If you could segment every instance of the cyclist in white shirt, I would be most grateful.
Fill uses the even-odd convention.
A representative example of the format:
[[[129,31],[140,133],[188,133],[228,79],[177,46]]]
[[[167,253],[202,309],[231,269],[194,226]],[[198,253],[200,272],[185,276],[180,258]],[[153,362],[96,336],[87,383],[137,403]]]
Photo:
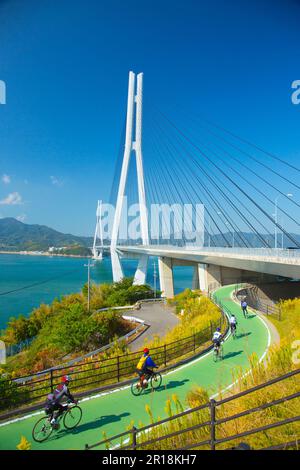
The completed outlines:
[[[229,320],[230,327],[231,329],[231,333],[233,333],[233,331],[236,331],[237,324],[237,320],[234,314],[232,314]]]
[[[221,343],[222,336],[221,331],[222,330],[218,327],[213,335],[212,341],[217,348],[219,348]]]

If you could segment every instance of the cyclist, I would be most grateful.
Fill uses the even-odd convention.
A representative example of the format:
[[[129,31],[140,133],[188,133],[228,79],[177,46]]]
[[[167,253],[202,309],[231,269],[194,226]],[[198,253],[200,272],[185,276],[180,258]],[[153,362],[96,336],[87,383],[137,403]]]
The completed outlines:
[[[222,338],[221,329],[218,327],[214,333],[213,336],[212,341],[215,347],[218,351],[219,354],[220,345],[221,347],[221,342]]]
[[[145,388],[148,384],[147,380],[153,373],[153,372],[150,368],[158,368],[158,367],[151,358],[149,349],[146,347],[143,351],[143,354],[138,363],[136,367],[136,370],[140,378],[140,386]]]
[[[73,396],[70,392],[68,387],[70,380],[70,376],[66,375],[62,377],[61,382],[52,393],[48,395],[46,405],[46,413],[51,415],[51,423],[54,427],[58,424],[57,420],[59,416],[63,414],[63,412],[67,409],[67,405],[62,405],[61,402],[63,399],[65,397],[73,403],[77,404],[77,402]]]
[[[248,316],[247,306],[247,304],[246,300],[242,300],[241,302],[241,306],[244,316],[245,318],[247,313]]]
[[[237,324],[237,320],[234,314],[232,314],[229,320],[231,331],[232,335],[234,331],[236,331]]]

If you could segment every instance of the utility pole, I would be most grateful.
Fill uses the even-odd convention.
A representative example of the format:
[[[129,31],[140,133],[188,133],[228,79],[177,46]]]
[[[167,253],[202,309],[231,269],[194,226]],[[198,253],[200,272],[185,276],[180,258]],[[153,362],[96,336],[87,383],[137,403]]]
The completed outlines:
[[[277,196],[275,199],[275,211],[274,215],[275,227],[275,231],[274,235],[275,237],[275,241],[274,246],[275,244],[275,250],[278,246],[277,240],[278,234],[277,226],[278,220],[278,200],[280,197],[281,196]],[[288,197],[288,198],[292,198],[294,194],[288,193],[284,195]],[[283,247],[283,231],[282,233],[282,249]]]
[[[275,225],[274,230],[275,228],[274,239],[274,246],[276,250],[277,248],[277,232],[278,214],[278,200],[279,196],[278,195],[275,199],[275,211],[274,215],[275,219]]]
[[[91,260],[88,260],[88,264],[86,264],[83,266],[88,268],[88,312],[90,312],[90,268],[95,266],[93,265],[95,264],[91,264],[90,261]]]
[[[154,298],[156,298],[156,282],[157,278],[156,267],[155,259],[153,264],[154,266],[153,276],[154,282]]]

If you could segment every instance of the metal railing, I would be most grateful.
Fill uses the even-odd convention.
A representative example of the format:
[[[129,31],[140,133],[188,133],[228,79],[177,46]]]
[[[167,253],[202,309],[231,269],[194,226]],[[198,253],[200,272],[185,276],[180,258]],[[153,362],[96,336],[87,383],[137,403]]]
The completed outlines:
[[[271,301],[267,301],[260,298],[260,297],[256,296],[254,291],[259,287],[248,283],[243,284],[237,284],[235,288],[235,296],[238,298],[240,292],[244,290],[246,293],[245,295],[250,297],[252,299],[248,303],[249,307],[259,311],[267,315],[275,316],[280,322],[282,319],[282,313],[281,306]],[[247,290],[251,290],[253,293],[253,295],[249,294]]]
[[[132,353],[128,353],[123,355],[110,358],[101,357],[100,359],[86,361],[68,366],[61,366],[52,368],[46,373],[38,373],[32,376],[25,376],[14,379],[1,380],[0,397],[0,410],[6,410],[13,409],[14,414],[25,410],[16,410],[17,406],[24,405],[33,404],[35,409],[40,405],[39,400],[52,392],[54,387],[60,383],[62,375],[67,374],[71,376],[72,380],[72,392],[79,392],[83,394],[91,393],[100,389],[111,388],[115,385],[126,379],[130,379],[136,372],[136,365],[143,351],[139,351]],[[201,349],[211,339],[214,329],[218,326],[227,331],[229,325],[223,314],[217,322],[211,322],[210,326],[195,334],[167,344],[155,348],[151,348],[151,355],[156,363],[165,367],[176,365],[176,361],[190,355],[199,354]],[[0,419],[7,416],[7,413],[0,415]]]
[[[261,433],[287,425],[291,425],[300,421],[300,415],[291,416],[285,419],[278,418],[274,422],[223,437],[217,437],[218,433],[224,435],[224,423],[237,420],[243,417],[252,417],[254,414],[291,401],[300,397],[300,391],[284,396],[272,401],[266,402],[255,407],[218,419],[218,408],[228,403],[234,403],[240,398],[258,391],[263,390],[275,384],[280,384],[289,379],[294,378],[300,373],[300,368],[286,374],[226,398],[217,401],[213,399],[204,404],[151,424],[140,428],[134,427],[129,430],[91,445],[86,444],[85,449],[88,450],[101,447],[108,447],[120,450],[131,450],[146,449],[167,440],[166,448],[185,450],[190,449],[202,448],[214,450],[222,444],[226,444],[254,434]],[[282,443],[275,444],[271,447],[265,447],[266,450],[293,447],[300,447],[298,437],[294,440]],[[186,436],[187,445],[177,447],[178,436]],[[205,440],[198,441],[195,432],[199,430],[204,430]],[[194,425],[185,427],[184,423],[193,420]],[[178,428],[170,433],[165,431],[173,428]],[[159,437],[154,435],[154,431],[158,431]],[[183,418],[189,418],[184,422]],[[298,389],[300,388],[298,379]],[[168,428],[163,426],[167,424]]]
[[[191,244],[181,247],[174,245],[165,245],[161,244],[159,245],[149,245],[145,246],[141,245],[129,246],[117,246],[122,251],[130,251],[134,252],[141,249],[148,250],[146,249],[160,250],[158,251],[165,250],[168,252],[177,251],[196,251],[200,253],[210,254],[223,254],[227,256],[230,255],[237,255],[246,258],[254,258],[261,257],[267,259],[284,259],[293,260],[297,263],[300,263],[300,249],[262,248],[253,248],[231,247],[213,247],[199,246]]]

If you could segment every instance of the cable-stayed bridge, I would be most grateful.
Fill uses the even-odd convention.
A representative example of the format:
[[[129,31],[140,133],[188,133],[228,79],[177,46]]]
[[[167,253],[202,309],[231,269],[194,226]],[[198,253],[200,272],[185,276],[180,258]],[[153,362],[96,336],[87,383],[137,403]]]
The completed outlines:
[[[300,278],[300,203],[299,168],[293,163],[262,148],[218,125],[190,115],[175,105],[170,113],[162,112],[151,103],[145,107],[145,117],[143,111],[143,75],[130,72],[129,77],[126,121],[110,199],[115,209],[108,238],[111,257],[114,281],[120,281],[124,275],[121,260],[122,256],[135,257],[139,259],[134,281],[137,285],[145,283],[149,256],[158,256],[161,289],[166,297],[173,296],[173,267],[177,265],[194,265],[193,286],[205,290],[222,285],[254,278],[262,280],[274,276],[296,279]]]

